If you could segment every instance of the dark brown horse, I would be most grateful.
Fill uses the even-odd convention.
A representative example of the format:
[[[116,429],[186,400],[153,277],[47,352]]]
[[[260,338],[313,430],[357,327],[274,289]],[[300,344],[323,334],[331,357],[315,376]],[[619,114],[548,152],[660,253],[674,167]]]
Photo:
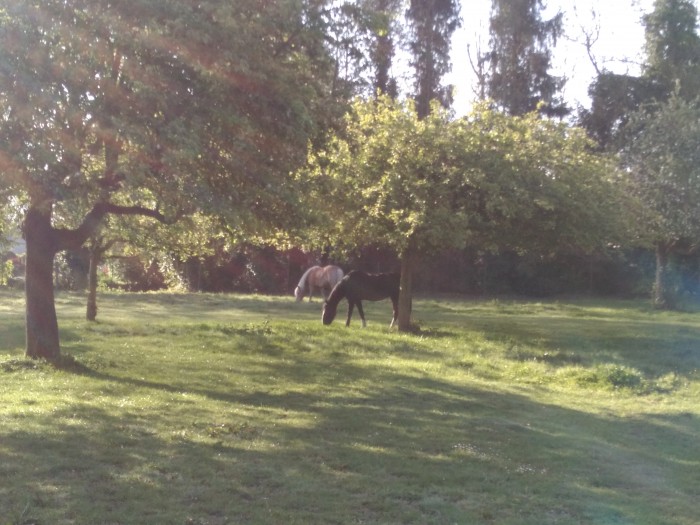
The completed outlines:
[[[315,266],[308,269],[302,276],[295,290],[295,297],[297,302],[302,301],[304,297],[308,294],[310,302],[314,294],[319,293],[323,296],[324,300],[327,299],[334,286],[342,279],[344,274],[341,268],[337,266],[330,265],[325,267]]]
[[[400,283],[400,276],[396,273],[369,274],[362,271],[355,270],[350,272],[334,287],[323,308],[322,319],[324,325],[330,325],[336,316],[339,302],[345,297],[348,302],[348,309],[346,326],[349,326],[354,307],[357,306],[364,328],[366,324],[361,301],[366,300],[375,301],[390,298],[393,306],[393,316],[390,327],[396,322],[398,315],[398,302]]]

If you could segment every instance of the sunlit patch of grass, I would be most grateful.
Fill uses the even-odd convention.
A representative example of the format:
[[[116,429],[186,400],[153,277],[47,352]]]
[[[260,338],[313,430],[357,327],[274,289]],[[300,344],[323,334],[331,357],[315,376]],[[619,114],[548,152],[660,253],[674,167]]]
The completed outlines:
[[[369,328],[362,329],[357,318],[348,329],[340,319],[328,327],[321,326],[320,303],[294,303],[293,298],[204,294],[102,294],[97,324],[85,322],[82,296],[61,293],[58,304],[64,356],[58,366],[25,359],[17,341],[21,338],[21,314],[0,319],[0,333],[9,334],[12,345],[0,344],[0,477],[13,482],[0,484],[0,524],[31,523],[421,523],[577,524],[582,523],[695,524],[699,466],[700,398],[700,319],[690,313],[656,313],[639,302],[564,302],[470,301],[454,298],[418,298],[413,302],[420,329],[412,335],[389,330],[390,307],[387,301],[365,305]],[[7,294],[0,299],[15,307],[22,301]]]

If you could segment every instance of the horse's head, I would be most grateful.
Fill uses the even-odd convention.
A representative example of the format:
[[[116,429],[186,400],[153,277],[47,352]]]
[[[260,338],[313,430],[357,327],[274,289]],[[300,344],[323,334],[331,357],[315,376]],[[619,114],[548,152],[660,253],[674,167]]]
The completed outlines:
[[[332,323],[336,315],[337,311],[337,306],[331,306],[328,302],[324,302],[322,313],[322,321],[324,325],[328,325]]]
[[[296,302],[299,302],[303,300],[305,294],[304,293],[301,287],[297,286],[294,292]]]

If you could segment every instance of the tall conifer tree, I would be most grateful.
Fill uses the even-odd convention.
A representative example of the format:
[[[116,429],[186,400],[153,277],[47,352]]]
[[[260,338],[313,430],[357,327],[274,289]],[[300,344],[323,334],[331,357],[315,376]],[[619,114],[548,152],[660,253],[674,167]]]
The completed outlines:
[[[450,53],[451,36],[460,25],[459,10],[459,4],[457,0],[411,0],[407,15],[411,33],[409,44],[412,58],[411,63],[415,72],[415,94],[418,117],[423,118],[429,114],[431,100],[438,100],[444,106],[448,108],[452,101],[451,87],[442,85],[443,76],[451,70]]]
[[[700,90],[700,36],[697,32],[698,12],[692,0],[655,0],[653,12],[644,16],[646,61],[643,76],[649,78],[657,87],[657,91],[666,99],[675,91],[684,99],[691,100],[697,97]]]
[[[562,12],[547,20],[542,20],[541,13],[545,6],[543,0],[493,0],[490,22],[490,50],[484,57],[489,65],[487,84],[487,94],[502,109],[512,115],[520,115],[537,109],[540,103],[545,103],[540,112],[550,116],[562,116],[569,112],[562,99],[560,92],[565,80],[550,73],[551,65],[551,50],[562,33]]]
[[[398,89],[396,80],[392,75],[392,68],[395,56],[396,45],[399,39],[398,16],[401,0],[366,0],[371,13],[373,22],[371,26],[373,37],[371,56],[375,72],[373,86],[376,91],[394,98],[398,95]]]

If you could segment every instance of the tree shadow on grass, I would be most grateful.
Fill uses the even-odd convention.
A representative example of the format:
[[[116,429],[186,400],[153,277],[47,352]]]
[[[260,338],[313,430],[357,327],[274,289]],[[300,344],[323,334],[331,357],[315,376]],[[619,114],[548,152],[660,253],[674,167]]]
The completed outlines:
[[[23,320],[14,322],[4,321],[0,326],[0,353],[9,352],[13,352],[19,348],[24,348],[25,342],[25,333],[24,324]]]
[[[119,394],[109,401],[71,400],[47,414],[31,417],[31,429],[2,430],[3,461],[0,472],[4,479],[22,480],[0,491],[0,503],[14,502],[15,513],[28,502],[28,516],[42,523],[76,522],[115,523],[422,523],[572,524],[577,523],[693,524],[700,480],[700,457],[696,440],[700,427],[694,414],[615,418],[533,401],[527,396],[355,363],[336,354],[314,364],[282,356],[248,372],[249,386],[191,384],[185,376],[178,386],[86,368],[78,371],[96,381],[95,392],[107,385],[119,385]],[[156,406],[133,408],[122,398],[125,392],[153,399]],[[285,376],[287,388],[282,391],[267,383],[269,377]],[[306,388],[314,376],[321,388]]]

